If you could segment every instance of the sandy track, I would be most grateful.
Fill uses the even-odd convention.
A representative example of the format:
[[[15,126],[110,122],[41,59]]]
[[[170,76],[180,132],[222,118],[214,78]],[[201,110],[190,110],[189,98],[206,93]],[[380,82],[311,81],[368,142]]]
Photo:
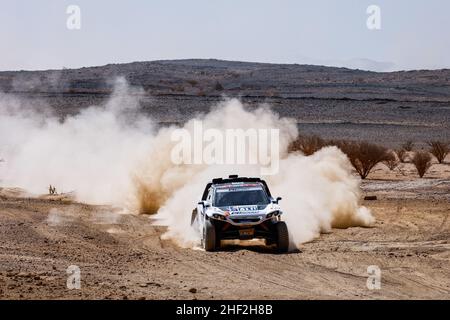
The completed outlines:
[[[145,216],[122,215],[113,208],[72,203],[64,199],[30,199],[3,195],[0,202],[0,298],[53,299],[85,298],[102,299],[193,299],[225,298],[274,299],[359,298],[368,299],[391,298],[395,299],[416,298],[450,299],[450,205],[447,200],[383,199],[364,203],[372,208],[377,219],[376,228],[356,228],[336,230],[304,245],[299,252],[281,255],[275,254],[261,245],[245,246],[228,245],[221,252],[207,253],[199,250],[181,249],[170,242],[159,240],[164,228],[152,226],[150,218]],[[382,289],[370,291],[366,286],[368,265],[378,265],[382,271]],[[81,290],[66,289],[66,267],[77,264],[81,270]]]

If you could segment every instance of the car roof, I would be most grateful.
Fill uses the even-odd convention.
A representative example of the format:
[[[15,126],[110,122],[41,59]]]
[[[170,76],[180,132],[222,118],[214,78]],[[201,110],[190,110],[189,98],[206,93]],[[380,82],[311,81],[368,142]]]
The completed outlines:
[[[234,182],[236,183],[221,184],[217,185],[213,185],[211,186],[215,189],[223,189],[238,188],[242,189],[243,188],[250,188],[259,187],[263,188],[263,187],[262,183],[254,183],[238,182]]]
[[[212,179],[212,181],[207,184],[205,188],[202,196],[202,200],[206,200],[209,190],[212,187],[217,188],[218,186],[231,185],[238,183],[253,184],[254,186],[257,185],[261,185],[265,191],[268,196],[271,197],[271,194],[266,182],[263,180],[259,178],[245,177],[239,177],[236,175],[230,175],[229,177],[224,179],[222,178],[218,178]]]

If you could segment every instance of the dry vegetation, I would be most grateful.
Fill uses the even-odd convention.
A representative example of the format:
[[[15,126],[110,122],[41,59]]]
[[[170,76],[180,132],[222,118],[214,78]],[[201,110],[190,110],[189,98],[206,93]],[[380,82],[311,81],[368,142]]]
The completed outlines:
[[[401,148],[396,151],[396,152],[400,162],[403,163],[407,162],[408,153],[405,149]]]
[[[401,146],[396,152],[398,158],[401,163],[405,163],[409,160],[411,160],[409,157],[413,150],[415,145],[413,141],[409,140],[402,144]]]
[[[400,161],[396,154],[393,150],[389,150],[386,156],[386,158],[383,162],[386,166],[387,167],[392,171],[396,169],[399,166],[400,162]]]
[[[412,163],[413,163],[420,177],[422,178],[431,166],[432,164],[432,156],[427,152],[423,151],[419,151],[414,154],[414,155],[412,159]]]
[[[433,163],[431,154],[435,156],[439,163],[443,163],[444,159],[450,152],[450,144],[438,141],[429,142],[431,152],[421,151],[414,151],[414,142],[408,141],[401,146],[397,151],[390,150],[380,145],[371,143],[364,141],[338,140],[326,140],[317,136],[299,136],[289,147],[289,152],[299,151],[308,156],[313,154],[322,148],[328,146],[336,146],[342,150],[347,156],[356,171],[362,179],[366,179],[370,173],[377,164],[382,163],[392,171],[398,168],[400,171],[400,163],[405,163],[408,158],[415,167],[420,178],[424,176]]]
[[[407,141],[402,145],[402,149],[403,149],[408,152],[414,151],[413,150],[415,145],[413,141],[409,140]]]
[[[348,157],[353,166],[362,179],[366,178],[370,172],[378,163],[392,160],[391,154],[385,147],[367,142],[339,140],[333,141],[332,140],[328,141],[316,136],[307,137],[305,136],[301,136],[290,145],[289,150],[291,151],[300,151],[307,156],[312,154],[317,151],[326,146],[336,146],[342,150]]]
[[[336,144],[348,157],[353,166],[363,180],[366,178],[370,172],[378,163],[386,161],[390,159],[390,155],[388,151],[385,147],[379,145],[366,142],[349,141],[341,141]]]
[[[450,143],[447,143],[439,141],[432,141],[428,143],[430,147],[430,153],[435,156],[439,163],[443,163],[444,160],[449,153],[450,151]]]
[[[220,91],[224,90],[224,88],[221,83],[217,81],[214,86],[214,88],[216,91]]]
[[[320,149],[325,146],[330,145],[330,143],[321,138],[317,136],[300,136],[294,141],[293,141],[289,147],[289,152],[301,151],[304,155],[308,156],[313,154]]]

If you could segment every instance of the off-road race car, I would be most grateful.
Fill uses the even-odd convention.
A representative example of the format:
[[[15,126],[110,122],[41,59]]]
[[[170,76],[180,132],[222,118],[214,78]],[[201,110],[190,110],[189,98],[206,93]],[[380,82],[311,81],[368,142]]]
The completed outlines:
[[[220,248],[221,240],[234,239],[246,240],[258,238],[265,239],[267,245],[276,245],[277,252],[287,252],[289,245],[289,236],[286,223],[281,220],[282,211],[278,203],[281,198],[273,198],[265,181],[259,178],[238,177],[237,175],[230,175],[228,179],[217,178],[206,184],[201,200],[192,212],[191,225],[201,233],[202,245],[206,251],[213,251]]]

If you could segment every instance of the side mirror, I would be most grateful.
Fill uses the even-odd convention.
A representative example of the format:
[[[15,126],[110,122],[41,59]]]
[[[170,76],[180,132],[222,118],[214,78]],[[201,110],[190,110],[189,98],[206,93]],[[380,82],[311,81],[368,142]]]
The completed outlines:
[[[273,202],[278,204],[279,201],[282,200],[282,197],[277,197]]]
[[[210,207],[211,205],[206,201],[202,201],[198,202],[198,204],[203,206],[204,207]]]

